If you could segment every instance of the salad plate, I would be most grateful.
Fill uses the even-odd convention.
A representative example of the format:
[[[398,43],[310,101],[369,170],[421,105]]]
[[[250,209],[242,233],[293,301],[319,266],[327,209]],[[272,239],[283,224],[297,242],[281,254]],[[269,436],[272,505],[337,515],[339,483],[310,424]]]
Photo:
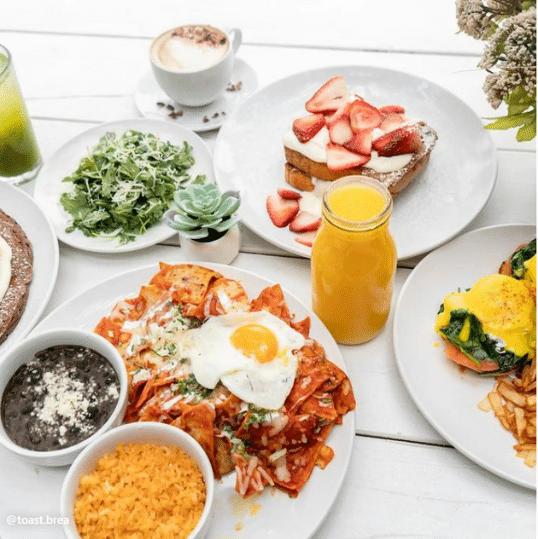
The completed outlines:
[[[503,478],[528,488],[536,489],[536,472],[517,457],[513,447],[517,442],[511,433],[505,430],[492,412],[485,413],[477,406],[493,388],[495,381],[492,377],[478,375],[468,369],[464,371],[444,355],[441,340],[434,330],[437,314],[445,296],[460,289],[469,288],[482,277],[497,272],[502,262],[510,256],[518,246],[536,237],[536,226],[519,224],[486,227],[464,234],[426,256],[410,274],[403,287],[395,309],[393,331],[395,355],[400,374],[414,402],[425,417],[449,443],[477,464]]]
[[[72,190],[73,184],[62,181],[76,170],[80,162],[92,149],[106,133],[115,133],[118,137],[128,130],[134,130],[143,133],[150,133],[162,140],[180,147],[186,142],[190,145],[195,162],[186,172],[193,178],[199,175],[206,175],[207,181],[214,182],[211,152],[204,141],[194,132],[186,128],[157,120],[139,118],[102,124],[83,132],[66,143],[44,164],[35,182],[34,198],[51,222],[57,236],[63,243],[82,250],[101,253],[120,253],[143,249],[172,237],[176,232],[163,221],[158,222],[132,241],[121,245],[117,238],[97,237],[87,237],[78,229],[71,232],[66,231],[72,220],[71,215],[65,211],[60,202],[61,194]]]
[[[239,103],[256,90],[258,85],[256,73],[248,63],[239,58],[235,58],[231,79],[228,87],[218,99],[209,105],[198,107],[189,107],[179,105],[169,98],[159,86],[151,70],[147,70],[140,80],[135,93],[135,103],[140,114],[146,118],[159,119],[199,132],[209,131],[221,127]]]
[[[311,249],[296,242],[293,234],[286,228],[276,228],[269,218],[265,205],[267,196],[276,193],[277,189],[285,186],[283,136],[290,129],[294,119],[306,114],[305,103],[327,80],[336,75],[343,76],[350,90],[375,105],[398,104],[404,106],[409,117],[424,121],[438,132],[438,141],[424,170],[395,201],[391,225],[400,260],[428,252],[454,237],[472,221],[488,201],[496,181],[497,163],[494,144],[477,115],[454,94],[428,80],[402,72],[367,66],[335,66],[299,73],[280,80],[259,90],[240,104],[221,129],[217,137],[214,155],[216,181],[220,189],[240,190],[242,202],[241,211],[243,223],[267,241],[294,254],[309,257]]]
[[[17,222],[23,230],[31,243],[33,254],[33,277],[29,289],[29,294],[25,310],[18,324],[4,342],[0,344],[0,358],[17,342],[28,334],[38,321],[47,305],[52,294],[57,278],[59,263],[59,246],[53,228],[43,212],[32,198],[19,188],[5,183],[0,182],[0,208]]]
[[[350,412],[343,417],[343,423],[334,427],[327,440],[327,444],[334,450],[334,457],[323,471],[316,466],[297,498],[291,498],[282,491],[267,488],[260,494],[243,500],[235,491],[235,477],[232,472],[216,483],[214,513],[207,539],[216,539],[224,537],[248,537],[252,539],[264,539],[270,536],[285,539],[306,539],[312,537],[329,512],[345,480],[352,455],[355,436],[355,413]],[[113,277],[69,300],[53,311],[35,328],[35,332],[57,327],[93,329],[103,316],[107,316],[117,301],[137,295],[140,287],[158,271],[158,263],[148,266],[140,267]],[[0,484],[10,487],[15,480],[29,486],[23,491],[15,488],[11,497],[0,497],[0,502],[6,514],[17,513],[16,509],[24,506],[28,514],[58,514],[61,484],[67,470],[40,469],[38,474],[32,466],[24,466],[13,456],[0,448],[0,456],[4,463],[0,470]],[[292,294],[283,290],[290,312],[296,313],[297,321],[309,314],[312,323],[310,334],[323,345],[330,360],[347,372],[345,364],[337,344],[320,320]],[[250,298],[256,297],[262,289],[274,283],[249,271],[234,267],[203,263],[207,267],[217,270],[226,277],[240,281]]]

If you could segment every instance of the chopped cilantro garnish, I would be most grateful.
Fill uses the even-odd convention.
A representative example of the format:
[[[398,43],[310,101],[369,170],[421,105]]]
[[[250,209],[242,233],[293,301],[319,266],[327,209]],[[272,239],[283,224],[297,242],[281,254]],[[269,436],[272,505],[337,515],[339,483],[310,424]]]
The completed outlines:
[[[191,374],[185,378],[179,379],[177,380],[178,388],[178,392],[183,395],[191,394],[203,399],[207,398],[211,394],[212,390],[205,387],[198,383],[194,375],[195,374]]]

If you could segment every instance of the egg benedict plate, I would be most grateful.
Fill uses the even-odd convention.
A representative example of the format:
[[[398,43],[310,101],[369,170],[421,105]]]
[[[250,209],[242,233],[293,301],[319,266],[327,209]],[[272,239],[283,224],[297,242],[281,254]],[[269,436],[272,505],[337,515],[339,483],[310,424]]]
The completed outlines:
[[[536,314],[535,299],[535,246],[520,250],[536,237],[536,227],[529,225],[504,225],[484,228],[467,233],[431,253],[421,261],[411,273],[403,287],[395,309],[393,333],[396,359],[403,380],[411,396],[424,416],[450,444],[478,464],[501,477],[529,488],[536,488],[536,472],[515,455],[513,434],[503,429],[493,413],[485,413],[478,405],[495,387],[499,376],[512,377],[532,361],[535,355]]]
[[[61,325],[94,329],[116,344],[127,364],[130,375],[129,407],[124,421],[162,421],[175,424],[196,438],[210,457],[216,478],[214,516],[208,539],[241,536],[261,539],[269,535],[290,539],[311,537],[330,511],[348,472],[355,436],[354,395],[339,348],[321,321],[293,295],[273,282],[239,268],[205,263],[155,264],[112,277],[63,304],[38,325],[36,332]]]
[[[446,296],[441,306],[434,328],[446,344],[445,353],[447,357],[464,367],[481,373],[496,374],[516,370],[521,371],[524,366],[530,363],[535,355],[536,343],[536,239],[518,248],[510,258],[501,265],[502,273],[494,273],[481,278],[468,290],[455,292]]]

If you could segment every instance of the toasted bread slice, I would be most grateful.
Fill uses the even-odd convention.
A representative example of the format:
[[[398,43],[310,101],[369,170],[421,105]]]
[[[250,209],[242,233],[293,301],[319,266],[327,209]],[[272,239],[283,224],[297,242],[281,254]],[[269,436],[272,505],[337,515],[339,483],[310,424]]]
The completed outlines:
[[[313,178],[331,181],[350,175],[362,175],[377,179],[385,185],[394,198],[403,190],[419,175],[429,160],[432,151],[437,141],[437,134],[435,130],[423,122],[418,124],[422,141],[422,148],[414,154],[410,162],[403,168],[393,172],[385,173],[379,173],[365,166],[361,166],[338,171],[330,170],[326,163],[316,162],[297,151],[285,147],[285,155],[286,159],[285,176],[286,182],[298,189],[305,191],[310,191],[314,189]]]

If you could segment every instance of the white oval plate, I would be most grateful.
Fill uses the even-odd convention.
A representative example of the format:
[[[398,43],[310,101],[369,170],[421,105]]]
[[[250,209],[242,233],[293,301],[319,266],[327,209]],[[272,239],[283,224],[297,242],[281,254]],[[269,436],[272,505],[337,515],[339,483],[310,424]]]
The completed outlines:
[[[159,120],[143,119],[131,119],[102,124],[86,131],[70,140],[55,153],[44,165],[38,175],[34,192],[34,198],[50,220],[59,239],[66,244],[87,251],[103,253],[121,253],[142,249],[168,239],[177,233],[163,221],[157,223],[134,241],[122,245],[115,239],[86,237],[79,229],[69,233],[65,232],[66,227],[71,223],[71,217],[62,207],[59,201],[62,193],[70,189],[71,184],[61,182],[63,178],[71,174],[78,166],[80,161],[106,132],[113,132],[120,135],[129,129],[152,133],[162,139],[179,146],[185,141],[191,145],[195,163],[188,171],[193,178],[198,174],[205,174],[209,182],[214,180],[211,152],[204,141],[191,130]]]
[[[235,492],[235,474],[229,474],[216,484],[214,517],[207,539],[217,539],[225,537],[238,537],[237,525],[242,525],[239,536],[254,539],[273,537],[283,539],[306,539],[312,536],[326,517],[341,488],[350,462],[355,435],[355,413],[351,412],[344,416],[342,425],[335,426],[326,443],[334,450],[334,457],[325,470],[315,468],[310,478],[297,498],[293,499],[283,492],[267,489],[260,495],[244,501]],[[149,281],[158,270],[158,264],[131,270],[114,277],[68,301],[51,313],[37,326],[36,332],[60,326],[92,330],[103,316],[107,316],[117,301],[137,295],[140,287]],[[296,313],[296,319],[300,320],[307,315],[311,316],[311,336],[320,342],[326,350],[327,357],[341,368],[347,370],[338,346],[328,331],[315,314],[304,306],[296,297],[284,290],[290,312]],[[251,299],[255,297],[266,287],[274,283],[253,273],[235,267],[203,263],[204,266],[212,268],[229,278],[240,281]],[[0,484],[10,485],[10,477],[2,477],[2,470],[10,470],[7,461],[0,469]],[[31,471],[28,480],[38,482],[40,478]],[[25,497],[31,492],[31,488],[25,490]],[[20,506],[25,502],[21,497]]]
[[[243,222],[253,231],[269,242],[297,255],[310,257],[310,248],[297,243],[289,230],[276,228],[269,219],[265,206],[266,197],[286,185],[284,178],[284,152],[282,138],[296,117],[305,114],[304,104],[321,85],[334,75],[343,75],[351,91],[359,94],[374,105],[399,104],[405,107],[409,117],[425,121],[437,131],[439,139],[423,172],[395,201],[391,227],[400,260],[428,252],[457,235],[480,211],[489,199],[496,180],[497,168],[495,149],[490,136],[477,116],[463,101],[445,89],[427,80],[401,72],[366,66],[337,66],[300,73],[278,81],[258,91],[238,106],[219,132],[214,152],[216,182],[222,190],[232,189],[241,191],[241,213]]]
[[[50,298],[56,282],[59,263],[59,251],[58,242],[51,225],[44,214],[32,198],[19,188],[0,182],[0,209],[17,221],[26,234],[32,245],[34,259],[33,264],[34,275],[30,285],[28,301],[24,312],[18,324],[12,332],[0,346],[0,358],[13,345],[28,334],[40,318]]]
[[[532,225],[500,225],[475,230],[459,237],[431,253],[418,264],[404,284],[395,309],[393,332],[396,360],[403,380],[417,407],[437,431],[458,450],[479,465],[503,478],[528,488],[536,488],[536,471],[526,467],[522,459],[516,457],[513,447],[516,442],[511,433],[505,431],[492,412],[486,413],[478,409],[478,404],[494,386],[494,378],[480,376],[468,370],[462,371],[460,367],[445,357],[441,340],[434,331],[436,315],[444,297],[460,288],[469,288],[481,277],[497,272],[502,262],[512,254],[516,247],[536,236],[536,228]]]

